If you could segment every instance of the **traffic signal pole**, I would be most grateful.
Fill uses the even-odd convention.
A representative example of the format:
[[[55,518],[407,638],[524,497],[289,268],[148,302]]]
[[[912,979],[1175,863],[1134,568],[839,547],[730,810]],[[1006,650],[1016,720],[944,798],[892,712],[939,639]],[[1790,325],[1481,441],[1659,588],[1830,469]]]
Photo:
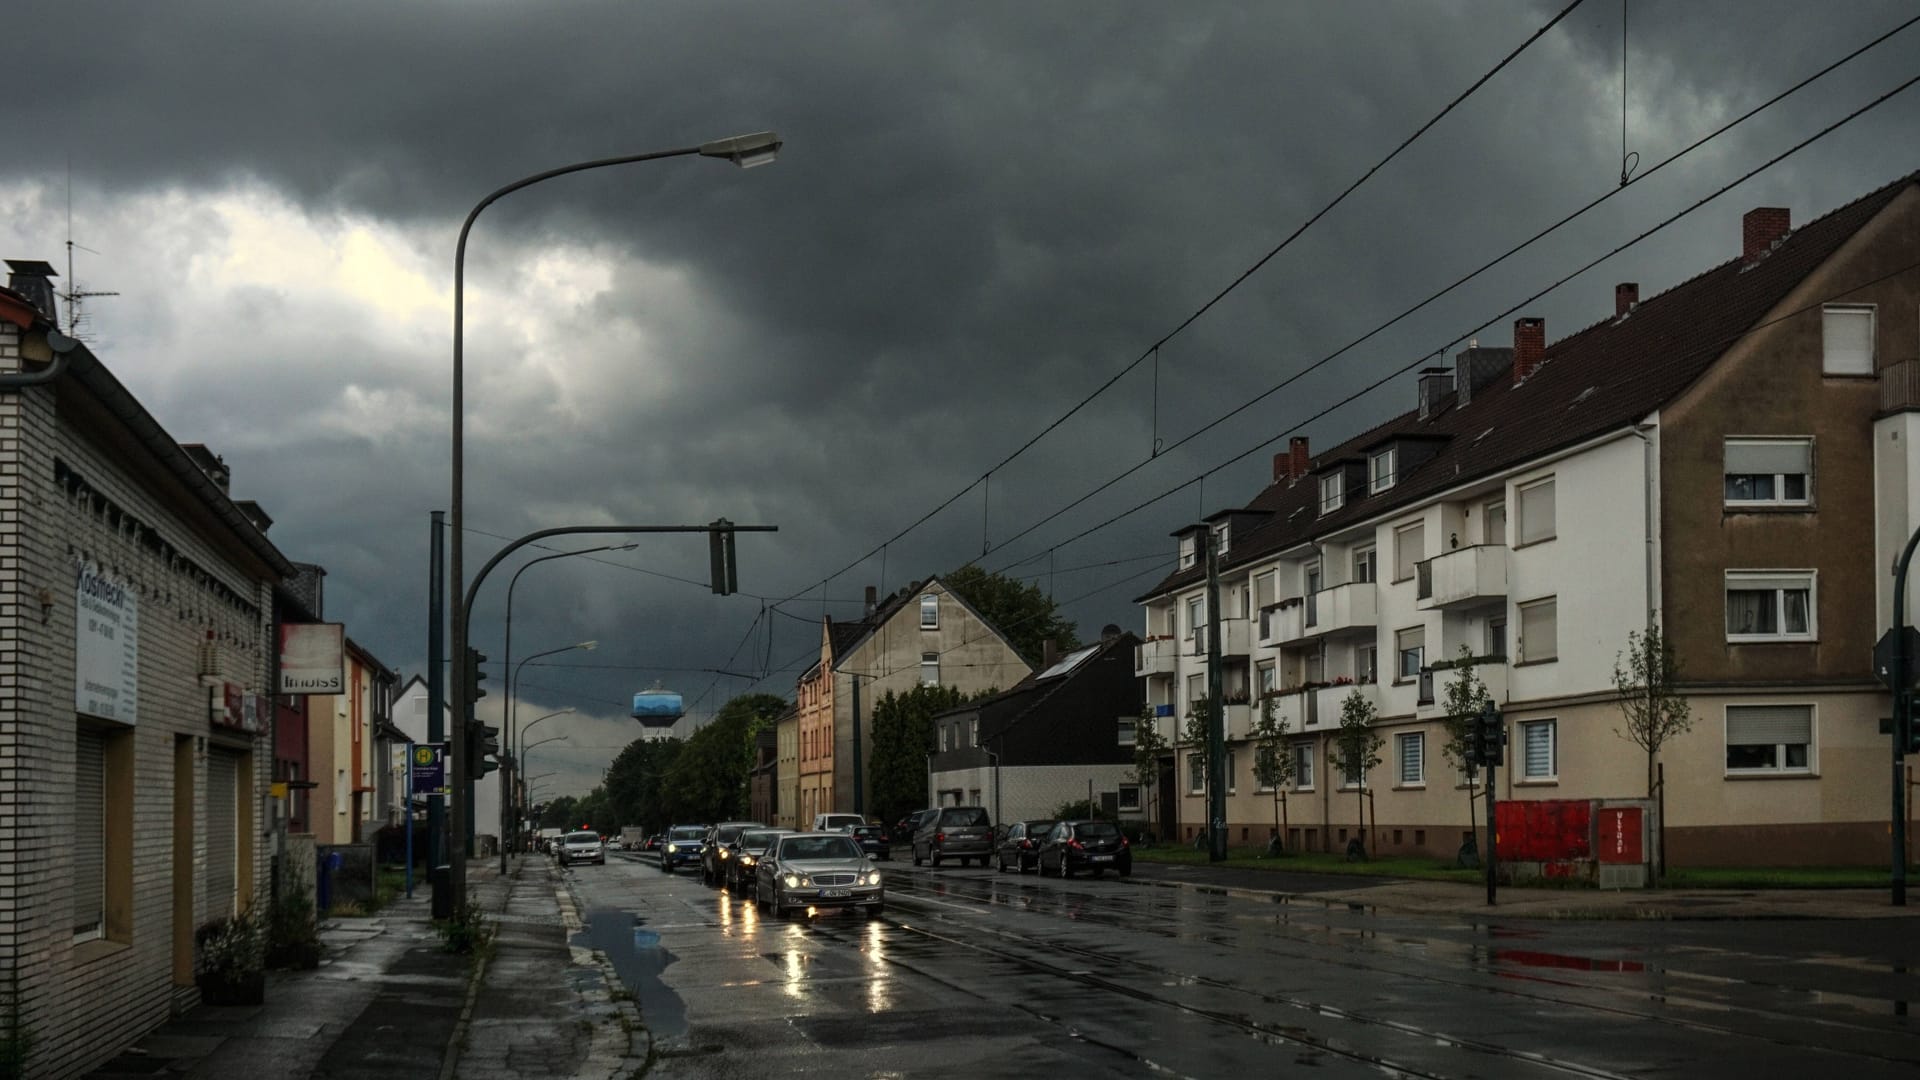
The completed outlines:
[[[1906,544],[1896,566],[1893,601],[1893,635],[1902,644],[1893,651],[1890,683],[1893,703],[1891,793],[1891,905],[1906,906],[1906,815],[1904,759],[1914,738],[1913,695],[1911,690],[1913,658],[1904,646],[1907,625],[1906,606],[1907,578],[1916,547],[1920,542],[1920,530],[1916,530]]]

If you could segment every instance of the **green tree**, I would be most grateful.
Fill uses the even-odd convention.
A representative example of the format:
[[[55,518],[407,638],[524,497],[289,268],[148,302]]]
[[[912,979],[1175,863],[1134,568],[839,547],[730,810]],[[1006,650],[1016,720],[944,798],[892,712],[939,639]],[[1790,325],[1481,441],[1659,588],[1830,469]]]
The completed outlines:
[[[1179,745],[1186,755],[1185,767],[1190,770],[1198,768],[1203,779],[1202,792],[1206,802],[1201,819],[1208,820],[1211,812],[1212,776],[1210,766],[1210,717],[1213,709],[1210,695],[1203,694],[1189,703],[1189,710],[1180,735]]]
[[[675,821],[675,804],[672,792],[664,780],[685,744],[680,739],[643,737],[634,739],[614,760],[607,770],[605,785],[610,803],[623,825],[639,825],[651,832],[662,831]]]
[[[561,796],[546,801],[538,818],[540,828],[572,828],[578,825],[578,799],[573,796]]]
[[[663,775],[673,800],[668,806],[673,821],[712,822],[739,818],[747,812],[750,797],[749,776],[752,765],[754,735],[777,721],[789,704],[782,698],[768,694],[750,694],[728,700],[711,721],[689,736]]]
[[[1076,625],[1059,614],[1056,604],[1039,587],[968,564],[940,578],[948,589],[962,598],[1011,642],[1016,651],[1029,663],[1037,666],[1043,658],[1043,643],[1051,639],[1062,653],[1079,647]]]
[[[1484,683],[1477,677],[1470,648],[1463,644],[1451,669],[1454,677],[1445,686],[1443,727],[1446,739],[1442,746],[1443,757],[1457,768],[1464,770],[1468,778],[1469,824],[1474,822],[1475,779],[1477,768],[1467,757],[1468,735],[1486,704],[1491,703],[1491,696]]]
[[[1257,782],[1273,791],[1276,836],[1284,839],[1288,830],[1282,816],[1285,803],[1284,789],[1293,782],[1295,762],[1286,738],[1290,729],[1286,719],[1278,714],[1279,697],[1270,692],[1262,700],[1259,709],[1260,715],[1252,733],[1255,743],[1253,770]]]
[[[890,824],[928,804],[928,754],[936,750],[934,714],[963,705],[969,699],[953,687],[921,685],[901,694],[889,691],[874,703],[870,726],[871,743],[866,790],[867,812]]]
[[[1169,741],[1161,735],[1153,707],[1149,704],[1143,708],[1135,728],[1133,767],[1130,777],[1132,783],[1139,785],[1145,795],[1149,826],[1153,826],[1158,818],[1158,773],[1161,760],[1171,748]]]
[[[1687,700],[1677,690],[1681,667],[1672,648],[1657,625],[1649,624],[1644,632],[1629,632],[1629,648],[1616,656],[1613,679],[1625,723],[1615,732],[1640,747],[1647,755],[1646,777],[1647,797],[1652,798],[1655,792],[1658,754],[1667,741],[1692,729],[1692,718]]]
[[[1377,708],[1355,688],[1342,702],[1339,728],[1333,735],[1331,763],[1341,777],[1356,780],[1356,794],[1362,849],[1364,853],[1366,840],[1365,791],[1367,773],[1382,762],[1379,753],[1385,740],[1371,726],[1377,718]]]

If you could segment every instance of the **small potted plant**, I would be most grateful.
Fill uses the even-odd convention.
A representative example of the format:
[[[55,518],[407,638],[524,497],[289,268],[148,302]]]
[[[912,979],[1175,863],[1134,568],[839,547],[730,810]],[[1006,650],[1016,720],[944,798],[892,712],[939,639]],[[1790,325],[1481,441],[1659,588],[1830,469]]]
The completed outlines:
[[[203,1003],[211,1005],[255,1005],[263,1003],[265,987],[265,936],[258,915],[251,910],[236,916],[216,919],[200,926],[195,933],[196,956],[194,981],[200,990]]]

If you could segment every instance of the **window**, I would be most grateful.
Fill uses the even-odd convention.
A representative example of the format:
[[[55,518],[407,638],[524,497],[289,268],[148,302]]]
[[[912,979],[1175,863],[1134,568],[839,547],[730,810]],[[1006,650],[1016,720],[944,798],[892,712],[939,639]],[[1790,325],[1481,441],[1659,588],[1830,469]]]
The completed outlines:
[[[1519,726],[1521,735],[1522,753],[1521,767],[1523,780],[1554,780],[1557,776],[1556,720],[1548,719],[1521,722]]]
[[[1178,563],[1178,568],[1183,570],[1194,567],[1197,562],[1197,546],[1195,538],[1191,535],[1181,537],[1179,542]]]
[[[1344,503],[1343,472],[1337,471],[1319,479],[1320,514],[1324,515],[1340,509]]]
[[[1257,670],[1260,696],[1263,701],[1274,694],[1277,690],[1277,670],[1274,661],[1266,661],[1259,664]]]
[[[1224,556],[1228,551],[1230,540],[1230,523],[1223,522],[1214,529],[1215,551],[1218,555]]]
[[[1519,641],[1521,661],[1528,663],[1557,659],[1557,597],[1549,597],[1519,604],[1520,628]]]
[[[1341,787],[1345,790],[1350,790],[1355,788],[1364,787],[1364,773],[1358,766],[1357,762],[1351,767],[1342,768]]]
[[[1503,658],[1507,656],[1507,636],[1508,620],[1504,617],[1495,617],[1488,620],[1486,628],[1486,656],[1497,657]]]
[[[1117,722],[1117,738],[1119,746],[1135,746],[1137,734],[1136,729],[1138,721],[1131,717],[1120,717]]]
[[[1189,715],[1193,711],[1194,707],[1205,695],[1205,676],[1201,674],[1193,674],[1188,677],[1187,684],[1187,702]]]
[[[949,751],[955,749],[955,733],[953,724],[942,725],[943,742],[942,749]]]
[[[1139,785],[1121,784],[1118,790],[1118,808],[1123,811],[1137,811],[1141,809],[1141,791]]]
[[[1202,755],[1194,753],[1187,756],[1189,787],[1190,794],[1200,794],[1204,792],[1206,780],[1205,774],[1204,759]]]
[[[1389,448],[1372,455],[1370,459],[1370,491],[1376,493],[1384,491],[1392,487],[1395,481],[1396,452],[1394,448]]]
[[[1229,749],[1226,756],[1226,779],[1227,793],[1231,795],[1236,793],[1237,777],[1237,752]]]
[[[1194,639],[1198,637],[1206,621],[1203,599],[1198,597],[1188,600],[1187,638]]]
[[[1277,570],[1258,575],[1255,579],[1255,607],[1264,609],[1273,605],[1278,602],[1277,587]]]
[[[940,686],[939,652],[923,652],[921,656],[920,671],[920,680],[922,686]]]
[[[1870,375],[1874,373],[1875,308],[1871,305],[1836,305],[1826,305],[1823,310],[1823,372],[1829,375]]]
[[[981,802],[981,789],[969,789],[968,796],[968,804],[971,806],[978,806]]]
[[[336,814],[344,814],[348,813],[349,791],[346,770],[337,770],[335,800]]]
[[[1505,545],[1507,541],[1507,514],[1504,500],[1494,500],[1486,503],[1483,512],[1483,542],[1489,544]]]
[[[1362,684],[1376,683],[1378,674],[1377,659],[1377,645],[1369,643],[1357,646],[1355,652],[1355,673],[1356,681]]]
[[[1815,612],[1815,572],[1810,570],[1768,572],[1728,571],[1726,575],[1727,640],[1732,643],[1774,641],[1811,641],[1816,639]]]
[[[1552,478],[1518,488],[1519,519],[1517,523],[1517,546],[1551,540],[1557,535],[1555,516],[1555,486]]]
[[[938,598],[936,594],[925,594],[920,599],[920,625],[922,629],[936,629],[939,624],[939,609]]]
[[[967,745],[971,747],[979,747],[978,732],[978,719],[977,718],[970,718],[967,722]]]
[[[1726,769],[1728,773],[1810,772],[1813,728],[1813,705],[1728,705],[1726,709]]]
[[[1776,506],[1795,507],[1806,506],[1810,503],[1812,441],[1805,438],[1787,439],[1728,439],[1725,443],[1725,501],[1728,506]]]
[[[1292,749],[1294,760],[1294,786],[1296,790],[1311,791],[1314,787],[1314,752],[1312,743],[1296,743]]]
[[[1370,544],[1354,550],[1353,561],[1353,582],[1358,583],[1369,583],[1376,581],[1376,567],[1377,555],[1375,547]]]
[[[1397,678],[1401,680],[1410,680],[1418,677],[1424,664],[1424,626],[1400,630],[1396,634],[1396,649],[1398,657]]]
[[[1396,740],[1396,754],[1399,771],[1399,783],[1403,786],[1423,786],[1425,781],[1424,770],[1424,733],[1417,732],[1397,735]]]
[[[1424,522],[1415,523],[1395,529],[1395,581],[1405,581],[1414,577],[1416,563],[1424,557]]]
[[[75,944],[105,937],[107,843],[106,810],[106,741],[102,732],[82,728],[77,732],[71,858],[74,872],[72,926]]]

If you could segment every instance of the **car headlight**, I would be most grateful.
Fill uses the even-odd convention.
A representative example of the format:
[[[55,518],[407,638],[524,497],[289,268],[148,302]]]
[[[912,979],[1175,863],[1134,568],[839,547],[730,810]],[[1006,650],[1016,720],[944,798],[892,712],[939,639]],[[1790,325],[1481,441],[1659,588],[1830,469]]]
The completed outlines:
[[[740,858],[740,862],[742,866],[750,866],[754,865],[755,861],[754,857],[750,855],[742,855]]]
[[[666,847],[667,852],[671,854],[678,852],[679,846],[675,844],[668,844]]]
[[[789,888],[797,888],[802,884],[803,880],[801,876],[791,873],[784,875],[783,882]]]
[[[726,859],[730,857],[729,852],[725,849],[721,849],[718,854],[719,859]]]
[[[877,869],[867,871],[862,877],[862,884],[877,885],[880,883],[880,873]]]

